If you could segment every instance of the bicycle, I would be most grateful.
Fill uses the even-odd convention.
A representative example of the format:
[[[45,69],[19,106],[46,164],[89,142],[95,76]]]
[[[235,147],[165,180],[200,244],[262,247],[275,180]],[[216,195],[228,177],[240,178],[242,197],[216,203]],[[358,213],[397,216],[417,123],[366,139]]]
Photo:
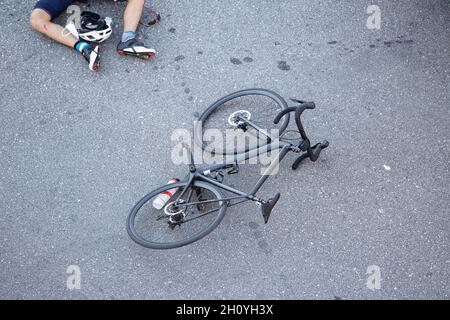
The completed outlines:
[[[207,235],[217,227],[225,216],[227,208],[248,201],[252,201],[260,205],[264,221],[267,223],[273,209],[280,197],[279,192],[267,201],[255,195],[274,170],[274,166],[281,162],[289,151],[300,154],[292,165],[292,169],[297,169],[300,163],[307,158],[316,162],[322,150],[328,147],[329,143],[325,140],[312,146],[301,122],[301,115],[306,110],[315,108],[315,103],[290,98],[294,105],[290,107],[282,97],[274,92],[263,89],[247,89],[232,93],[218,100],[202,113],[194,126],[194,142],[207,152],[226,156],[225,160],[218,163],[199,166],[195,165],[192,153],[190,153],[189,173],[181,180],[164,185],[147,194],[134,205],[127,219],[127,231],[132,240],[145,247],[155,249],[169,249],[184,246],[199,240]],[[239,172],[239,163],[273,150],[278,152],[276,159],[271,163],[250,192],[241,191],[224,184],[224,170],[229,170],[227,174],[235,174]],[[227,103],[239,98],[262,96],[275,103],[277,114],[273,122],[280,127],[278,136],[274,136],[251,119],[252,115],[248,110],[238,110],[230,114],[226,108]],[[258,144],[252,147],[245,146],[243,152],[236,152],[235,148],[231,151],[213,147],[204,141],[205,126],[209,123],[216,127],[221,124],[246,133],[250,131],[258,136]],[[297,130],[286,130],[290,121],[290,113],[294,113]],[[222,116],[220,123],[213,121],[214,116],[224,110],[228,118]],[[300,135],[296,139],[286,137],[288,132],[295,132]],[[230,196],[224,196],[223,191],[230,193]],[[136,225],[137,216],[141,221]],[[163,195],[167,201],[161,201]],[[152,236],[151,240],[143,236]],[[258,145],[262,140],[264,145]],[[144,214],[138,215],[143,210]]]

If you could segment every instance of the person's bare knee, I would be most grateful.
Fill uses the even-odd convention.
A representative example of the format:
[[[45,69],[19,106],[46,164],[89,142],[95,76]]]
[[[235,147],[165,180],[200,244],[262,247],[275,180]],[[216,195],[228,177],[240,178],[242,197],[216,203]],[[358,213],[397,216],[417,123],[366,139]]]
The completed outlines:
[[[49,14],[43,10],[39,9],[34,9],[30,17],[30,24],[32,28],[40,32],[42,32],[45,28],[46,24],[50,22],[51,18]]]
[[[37,31],[41,31],[45,22],[46,21],[38,17],[31,16],[30,19],[30,24],[33,29]]]

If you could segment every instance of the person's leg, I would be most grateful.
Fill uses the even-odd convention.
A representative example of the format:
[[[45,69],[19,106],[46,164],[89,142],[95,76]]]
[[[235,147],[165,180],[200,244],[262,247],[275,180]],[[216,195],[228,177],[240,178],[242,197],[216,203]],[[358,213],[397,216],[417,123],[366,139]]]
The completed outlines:
[[[54,19],[64,12],[64,11],[77,0],[38,0],[30,17],[30,23],[33,28],[39,32],[60,43],[69,47],[73,47],[78,40],[68,32],[64,31],[64,28],[50,21]]]
[[[136,32],[142,13],[145,1],[146,0],[128,0],[126,8],[124,14],[124,32],[130,31],[135,32]]]
[[[143,42],[136,39],[136,31],[140,21],[144,6],[145,0],[128,0],[128,2],[124,14],[124,31],[122,35],[121,42],[117,45],[117,50],[120,55],[130,55],[135,56],[146,59],[155,56],[156,52],[154,49],[146,47]]]
[[[97,70],[99,65],[98,44],[94,43],[90,44],[84,41],[79,40],[61,26],[50,21],[57,17],[76,1],[74,0],[39,0],[36,4],[34,9],[30,17],[30,24],[35,30],[64,45],[74,49],[83,55],[83,57],[88,61],[90,70]]]
[[[57,24],[51,22],[52,18],[49,13],[48,13],[42,9],[38,8],[34,9],[30,17],[30,23],[33,28],[37,31],[58,42],[71,48],[74,47],[78,40],[71,34],[67,31],[65,31],[63,27]]]

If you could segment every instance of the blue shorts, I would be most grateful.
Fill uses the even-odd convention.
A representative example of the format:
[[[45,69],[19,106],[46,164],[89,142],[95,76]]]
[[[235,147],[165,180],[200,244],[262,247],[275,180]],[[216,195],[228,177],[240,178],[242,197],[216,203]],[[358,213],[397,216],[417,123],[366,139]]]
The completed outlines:
[[[71,5],[77,1],[75,0],[39,0],[36,4],[34,8],[37,9],[41,9],[48,13],[51,17],[52,19],[56,18],[61,14]]]

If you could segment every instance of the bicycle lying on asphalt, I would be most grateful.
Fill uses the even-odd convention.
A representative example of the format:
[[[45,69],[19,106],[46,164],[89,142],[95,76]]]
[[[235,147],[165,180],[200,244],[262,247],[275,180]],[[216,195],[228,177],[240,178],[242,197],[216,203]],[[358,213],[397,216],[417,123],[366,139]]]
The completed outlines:
[[[219,163],[197,166],[191,153],[188,173],[181,181],[175,180],[152,191],[146,195],[134,205],[127,219],[127,230],[130,237],[137,243],[145,247],[156,249],[169,249],[183,246],[203,238],[216,228],[225,216],[227,208],[251,200],[261,207],[264,222],[267,223],[273,209],[280,197],[280,192],[267,200],[260,198],[256,194],[289,151],[300,154],[292,165],[292,169],[297,169],[301,161],[308,158],[315,162],[323,149],[327,148],[329,144],[326,140],[312,146],[307,136],[301,121],[302,113],[306,110],[315,108],[315,103],[294,99],[290,99],[295,105],[290,107],[282,97],[271,91],[263,89],[248,89],[232,93],[218,100],[202,113],[194,126],[194,142],[207,152],[223,155],[225,159]],[[224,171],[229,169],[228,174],[235,174],[239,172],[239,163],[264,154],[276,150],[276,156],[250,192],[241,191],[224,183]],[[244,133],[258,136],[258,144],[251,146],[245,145],[245,149],[238,152],[234,146],[232,150],[218,147],[204,141],[204,134],[208,127],[227,130],[231,128]],[[242,108],[240,103],[236,104],[237,110],[232,112],[230,105],[244,97],[267,97],[275,107],[253,112]],[[274,124],[279,126],[276,136],[261,126],[256,118],[267,121],[266,113],[268,109],[276,113]],[[286,130],[293,112],[297,130]],[[231,196],[223,196],[225,190]],[[293,133],[297,136],[293,138],[288,135]]]

